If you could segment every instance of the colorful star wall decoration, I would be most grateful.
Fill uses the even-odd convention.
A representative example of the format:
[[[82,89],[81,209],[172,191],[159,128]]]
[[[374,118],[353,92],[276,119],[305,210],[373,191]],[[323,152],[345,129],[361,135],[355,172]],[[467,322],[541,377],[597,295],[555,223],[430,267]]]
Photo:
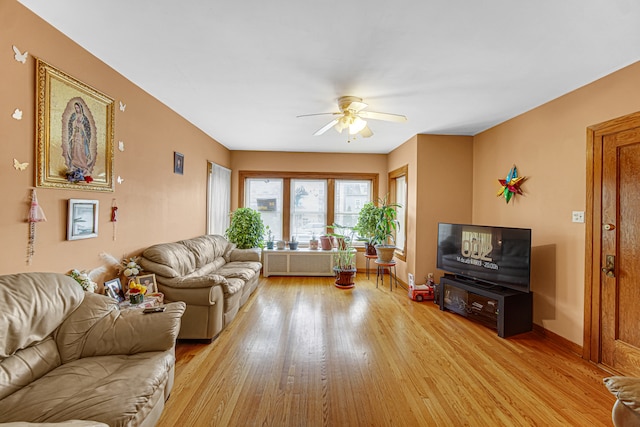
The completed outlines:
[[[515,164],[510,170],[507,175],[506,179],[498,179],[502,187],[497,194],[498,197],[503,196],[508,204],[512,197],[518,194],[522,195],[523,193],[520,187],[522,183],[526,180],[526,177],[519,177]]]

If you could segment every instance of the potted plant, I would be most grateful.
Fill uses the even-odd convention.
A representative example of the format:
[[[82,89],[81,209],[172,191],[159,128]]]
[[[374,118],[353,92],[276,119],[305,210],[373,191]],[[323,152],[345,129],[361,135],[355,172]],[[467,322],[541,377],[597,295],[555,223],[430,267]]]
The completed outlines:
[[[291,250],[297,250],[298,246],[298,242],[296,236],[292,236],[290,241],[288,243],[290,251]]]
[[[353,236],[355,232],[353,228],[333,224],[330,228],[334,231],[327,234],[339,242],[334,255],[334,261],[335,283],[336,287],[344,289],[355,287],[356,264],[355,262],[356,250],[353,246]]]
[[[309,241],[309,249],[313,250],[317,250],[318,248],[319,242],[316,237],[315,233],[312,233],[311,238]]]
[[[375,237],[378,219],[377,213],[379,209],[373,202],[369,202],[364,205],[360,211],[356,225],[354,229],[359,237],[358,240],[364,241],[366,254],[369,255],[376,255],[375,243]]]
[[[376,223],[373,240],[375,241],[375,246],[379,262],[390,262],[393,258],[396,247],[395,244],[389,244],[390,239],[394,243],[394,238],[398,225],[396,208],[402,206],[396,203],[388,203],[387,197],[379,200],[377,208],[375,212]]]
[[[320,236],[320,241],[321,249],[324,250],[332,250],[331,237],[326,234],[324,234]]]
[[[231,214],[231,220],[230,225],[225,232],[225,237],[231,242],[235,244],[239,249],[260,248],[264,247],[263,237],[265,233],[265,228],[260,213],[250,208],[239,208]]]
[[[269,225],[268,224],[265,228],[267,234],[266,235],[266,245],[267,249],[273,249],[274,247],[274,242],[273,237],[274,237]]]

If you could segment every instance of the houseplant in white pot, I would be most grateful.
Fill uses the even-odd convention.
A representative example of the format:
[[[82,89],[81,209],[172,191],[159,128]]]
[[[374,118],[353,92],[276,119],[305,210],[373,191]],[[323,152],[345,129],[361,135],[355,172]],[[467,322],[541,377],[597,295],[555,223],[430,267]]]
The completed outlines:
[[[373,240],[377,243],[375,246],[379,262],[390,262],[393,258],[396,247],[395,245],[388,242],[395,242],[395,234],[398,228],[397,213],[396,208],[402,205],[395,203],[388,203],[387,198],[379,199],[379,204],[375,213],[376,223]]]

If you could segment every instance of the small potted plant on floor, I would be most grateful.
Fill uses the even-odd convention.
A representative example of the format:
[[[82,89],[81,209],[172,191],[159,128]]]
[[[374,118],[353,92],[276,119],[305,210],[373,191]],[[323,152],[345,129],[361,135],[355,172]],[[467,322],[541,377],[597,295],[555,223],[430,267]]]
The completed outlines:
[[[238,249],[261,248],[264,246],[263,237],[265,233],[265,228],[260,213],[250,208],[239,208],[231,214],[231,220],[230,225],[225,232],[225,236],[230,242],[235,243]]]
[[[355,287],[356,263],[356,250],[353,246],[354,229],[349,227],[341,226],[336,223],[329,227],[334,231],[328,234],[338,242],[334,256],[335,287],[345,289]]]

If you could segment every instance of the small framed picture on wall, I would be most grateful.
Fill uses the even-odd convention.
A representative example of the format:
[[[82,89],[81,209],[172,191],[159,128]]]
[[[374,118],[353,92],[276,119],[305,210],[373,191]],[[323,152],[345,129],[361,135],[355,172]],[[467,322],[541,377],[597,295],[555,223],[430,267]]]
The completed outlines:
[[[69,199],[68,206],[67,240],[76,240],[81,239],[94,238],[98,236],[98,216],[99,200]]]
[[[174,152],[174,173],[178,174],[183,175],[184,169],[184,155],[180,153],[176,152]]]

